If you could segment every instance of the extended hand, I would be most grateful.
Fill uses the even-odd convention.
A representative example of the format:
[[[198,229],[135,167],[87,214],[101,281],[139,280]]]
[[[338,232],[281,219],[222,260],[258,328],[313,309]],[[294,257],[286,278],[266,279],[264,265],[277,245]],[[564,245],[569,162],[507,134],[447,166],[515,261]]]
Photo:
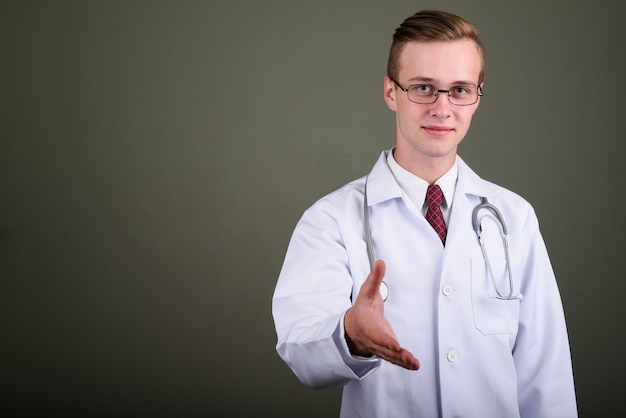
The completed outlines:
[[[407,350],[400,346],[390,325],[384,316],[384,303],[379,291],[380,286],[385,274],[385,263],[379,259],[375,264],[371,272],[361,287],[354,306],[348,310],[344,318],[344,327],[348,346],[352,354],[362,356],[374,355],[407,369],[414,370],[419,369],[419,361]]]

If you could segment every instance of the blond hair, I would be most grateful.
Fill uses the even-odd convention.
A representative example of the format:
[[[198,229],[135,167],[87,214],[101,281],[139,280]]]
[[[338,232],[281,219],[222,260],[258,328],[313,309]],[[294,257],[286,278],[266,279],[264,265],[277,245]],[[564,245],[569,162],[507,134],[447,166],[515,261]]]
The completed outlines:
[[[393,80],[397,80],[400,69],[400,56],[405,45],[409,42],[418,41],[427,42],[469,39],[475,41],[481,60],[481,70],[479,76],[478,84],[482,83],[484,75],[484,46],[480,39],[478,30],[475,26],[464,19],[449,12],[433,10],[422,10],[407,18],[395,31],[389,54],[387,69],[388,76]]]

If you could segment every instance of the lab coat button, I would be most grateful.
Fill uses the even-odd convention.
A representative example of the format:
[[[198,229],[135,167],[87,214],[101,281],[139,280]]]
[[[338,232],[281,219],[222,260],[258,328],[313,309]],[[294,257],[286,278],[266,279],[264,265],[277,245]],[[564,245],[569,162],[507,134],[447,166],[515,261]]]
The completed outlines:
[[[453,286],[449,284],[445,284],[442,289],[442,293],[446,296],[449,296],[453,294],[454,290]]]
[[[458,359],[458,353],[454,350],[449,350],[447,354],[447,360],[451,363],[455,363]]]

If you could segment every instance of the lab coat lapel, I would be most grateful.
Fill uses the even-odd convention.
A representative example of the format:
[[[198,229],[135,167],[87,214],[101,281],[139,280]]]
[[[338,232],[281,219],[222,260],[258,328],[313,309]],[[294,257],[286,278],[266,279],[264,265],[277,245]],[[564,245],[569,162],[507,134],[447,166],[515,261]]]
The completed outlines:
[[[367,178],[367,193],[368,205],[372,206],[384,201],[402,196],[402,190],[394,178],[387,164],[387,158],[390,151],[388,150],[382,152]]]
[[[457,155],[458,165],[458,176],[448,228],[448,233],[446,243],[447,248],[456,245],[465,246],[459,250],[465,249],[469,243],[476,239],[472,226],[471,220],[473,208],[480,203],[480,197],[489,195],[489,189],[486,182],[482,179]]]

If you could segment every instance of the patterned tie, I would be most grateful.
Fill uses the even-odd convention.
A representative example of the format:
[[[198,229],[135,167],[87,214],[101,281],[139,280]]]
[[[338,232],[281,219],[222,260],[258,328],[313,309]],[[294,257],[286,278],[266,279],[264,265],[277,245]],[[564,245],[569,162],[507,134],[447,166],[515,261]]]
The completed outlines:
[[[426,202],[428,205],[428,209],[426,215],[426,219],[438,234],[443,244],[445,245],[447,231],[444,219],[440,207],[443,200],[443,194],[440,187],[437,185],[429,185],[426,194]]]

